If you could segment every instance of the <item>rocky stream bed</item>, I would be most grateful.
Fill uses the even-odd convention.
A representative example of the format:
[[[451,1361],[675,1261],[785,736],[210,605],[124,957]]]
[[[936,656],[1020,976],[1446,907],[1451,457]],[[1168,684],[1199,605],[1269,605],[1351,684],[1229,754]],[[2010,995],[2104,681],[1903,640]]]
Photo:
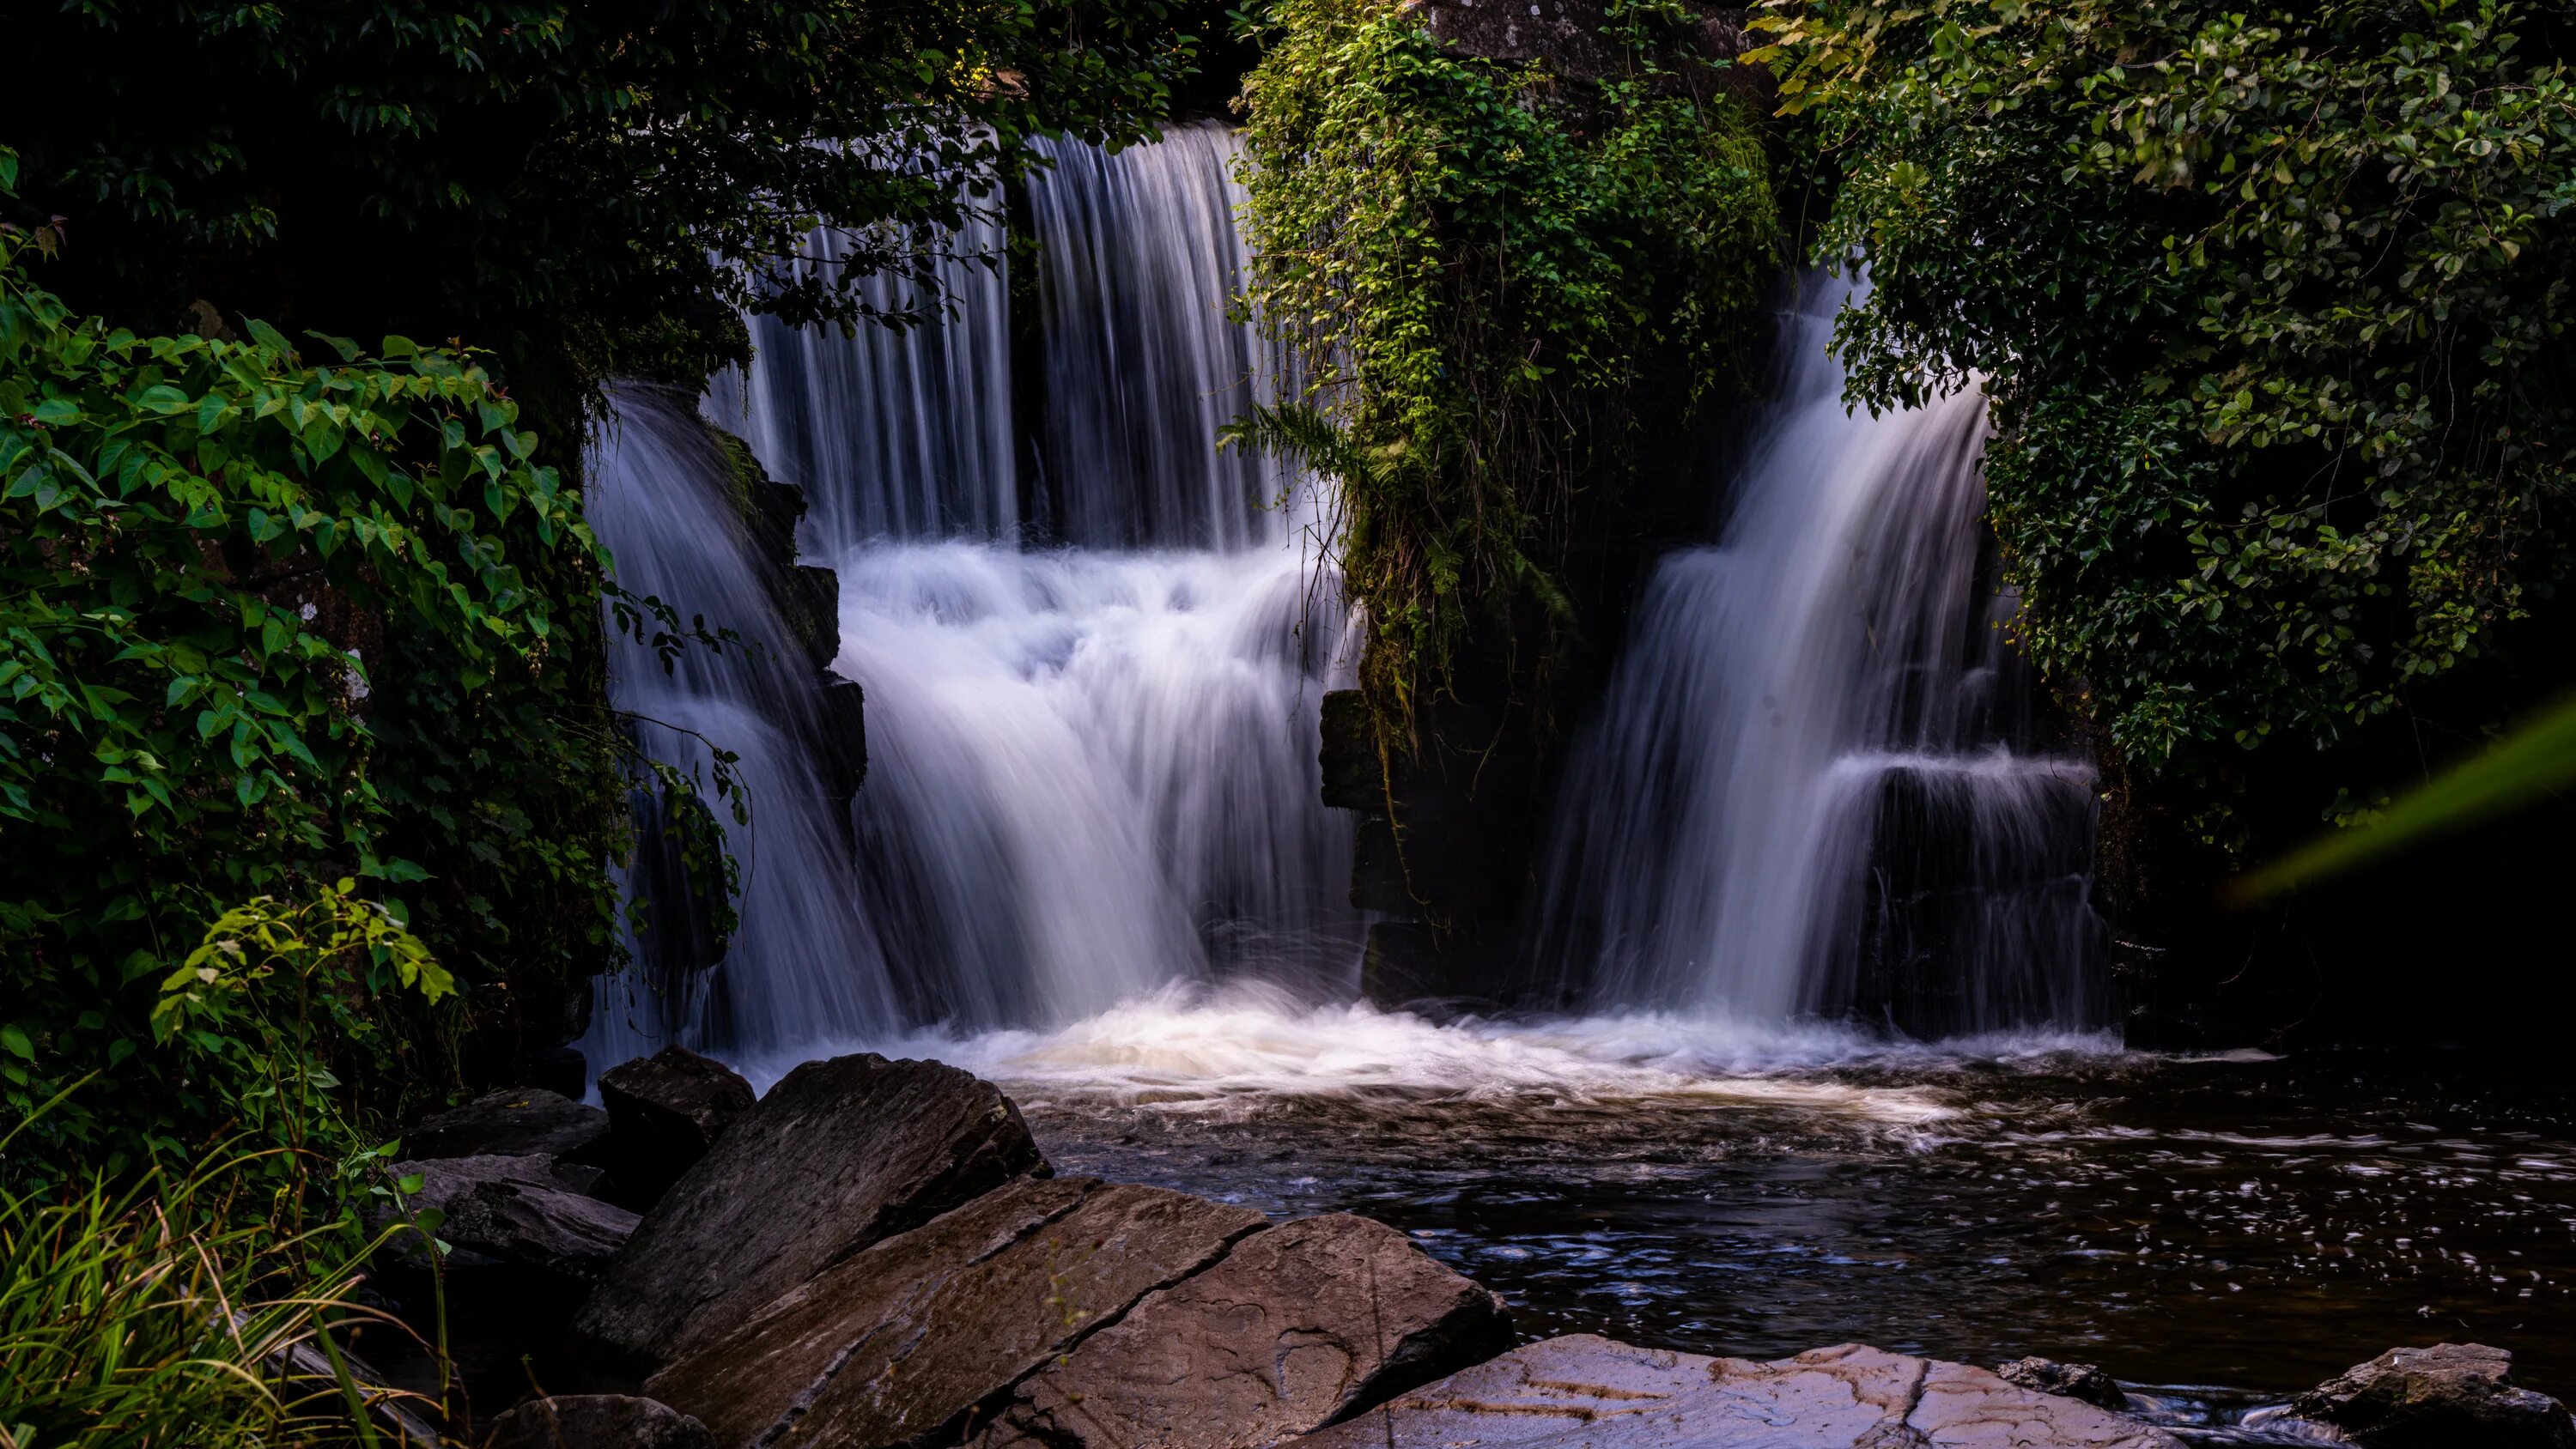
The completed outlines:
[[[1510,1304],[1378,1220],[1341,1211],[1283,1217],[1169,1187],[1056,1173],[1009,1095],[957,1067],[859,1053],[797,1066],[762,1095],[724,1066],[674,1047],[604,1074],[601,1109],[534,1088],[497,1093],[418,1125],[405,1139],[409,1209],[436,1209],[449,1337],[463,1378],[445,1432],[500,1449],[702,1449],[784,1445],[1169,1449],[1723,1446],[1727,1449],[2154,1449],[2190,1438],[2098,1370],[2031,1357],[1993,1368],[1848,1343],[1766,1358],[1701,1355],[1575,1332],[1525,1342]],[[2510,1354],[2473,1344],[2397,1348],[2236,1429],[2276,1440],[2576,1449],[2576,1424],[2556,1401],[2512,1384]],[[419,1321],[431,1279],[419,1254],[395,1251],[375,1286]],[[389,1386],[424,1389],[427,1364],[376,1346]]]

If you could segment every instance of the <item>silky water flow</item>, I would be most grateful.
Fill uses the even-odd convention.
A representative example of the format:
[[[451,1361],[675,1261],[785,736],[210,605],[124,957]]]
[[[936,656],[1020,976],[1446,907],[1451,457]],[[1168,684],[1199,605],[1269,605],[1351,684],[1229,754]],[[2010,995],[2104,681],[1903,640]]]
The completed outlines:
[[[2576,1372],[2566,1219],[2576,1211],[2576,1118],[2454,1063],[2365,1074],[2349,1059],[2155,1058],[2118,1050],[2089,890],[2093,780],[2031,707],[1978,511],[1982,408],[1973,394],[1882,417],[1846,410],[1828,341],[1841,290],[1814,282],[1781,324],[1782,383],[1755,423],[1711,544],[1668,557],[1651,578],[1601,712],[1574,746],[1542,879],[1539,945],[1581,1008],[1556,1017],[1461,1017],[1359,1003],[1348,822],[1317,802],[1317,701],[1348,674],[1352,632],[1317,561],[1320,501],[1268,463],[1214,447],[1214,430],[1268,388],[1253,335],[1225,310],[1243,263],[1228,135],[1202,126],[1115,155],[1058,147],[1026,197],[1042,250],[1015,329],[1006,277],[960,261],[943,327],[804,335],[755,321],[756,363],[700,400],[630,386],[600,444],[588,506],[626,588],[773,646],[764,652],[615,646],[611,688],[655,758],[704,772],[709,741],[740,754],[753,824],[727,827],[743,869],[742,925],[723,954],[674,896],[668,853],[647,848],[628,887],[652,906],[654,968],[604,980],[585,1051],[601,1066],[673,1040],[717,1052],[763,1086],[804,1058],[863,1048],[947,1060],[1003,1084],[1058,1169],[1215,1195],[1278,1215],[1361,1210],[1507,1295],[1524,1333],[1605,1332],[1652,1344],[1762,1357],[1850,1339],[1985,1363],[2038,1352],[2104,1362],[2165,1422],[2258,1443],[2244,1412],[2436,1323],[2515,1348],[2536,1376]],[[838,672],[866,686],[867,781],[851,796],[793,611],[704,412],[808,497],[801,556],[839,576]]]
[[[1713,545],[1675,553],[1654,573],[1604,709],[1570,762],[1535,937],[1588,1013],[1575,1021],[1438,1025],[1352,1003],[1361,920],[1347,904],[1350,821],[1317,801],[1316,715],[1321,692],[1348,676],[1356,640],[1323,557],[1324,498],[1276,462],[1217,445],[1219,427],[1278,388],[1254,329],[1229,309],[1244,266],[1233,136],[1210,124],[1116,153],[1051,144],[1026,198],[1038,241],[1034,329],[1015,380],[1008,278],[978,261],[949,262],[945,325],[842,335],[755,322],[756,362],[712,390],[703,408],[808,500],[802,555],[839,577],[839,672],[867,688],[867,783],[844,808],[811,755],[820,720],[774,658],[685,655],[677,674],[622,646],[614,685],[658,756],[696,760],[702,735],[743,752],[754,824],[733,832],[746,877],[742,931],[713,970],[606,980],[590,1047],[607,1056],[673,1039],[780,1069],[818,1051],[901,1042],[1009,1070],[997,1050],[1112,1079],[1255,1080],[1299,1088],[1416,1077],[1452,1086],[1541,1074],[1729,1073],[1845,1062],[1894,1037],[2081,1036],[2106,1024],[2100,924],[2088,907],[2093,788],[2086,766],[2045,746],[2005,633],[2013,602],[1994,588],[1977,472],[1983,401],[1972,392],[1885,417],[1846,409],[1829,333],[1843,291],[1811,282],[1782,322],[1782,370]],[[666,396],[630,389],[601,458],[594,510],[628,587],[755,634],[781,634],[714,449]],[[990,229],[962,237],[960,253],[1001,245]]]
[[[1603,1007],[1654,1007],[1743,1022],[1851,1021],[1922,1037],[2108,1025],[2101,924],[2090,906],[2095,779],[2089,762],[2052,747],[2007,636],[2015,600],[1996,586],[1978,462],[1985,434],[1983,395],[1970,388],[1923,407],[1878,414],[1846,406],[1830,338],[1848,288],[1813,277],[1781,324],[1782,379],[1733,489],[1716,543],[1666,557],[1650,579],[1604,709],[1568,771],[1539,937],[1580,997]]]
[[[773,477],[804,490],[803,558],[838,574],[841,644],[833,668],[866,688],[867,780],[841,819],[796,745],[811,738],[810,711],[771,660],[689,654],[671,677],[643,650],[621,647],[612,683],[620,705],[742,750],[753,823],[731,831],[746,874],[742,932],[703,981],[645,972],[603,981],[589,1047],[610,1061],[658,1039],[774,1062],[935,1025],[953,1031],[1061,1026],[1141,997],[1227,983],[1337,996],[1356,978],[1357,914],[1347,905],[1350,824],[1321,805],[1314,745],[1320,694],[1348,670],[1349,629],[1320,556],[1316,498],[1279,465],[1219,445],[1218,427],[1270,392],[1252,329],[1229,314],[1242,269],[1232,135],[1204,125],[1119,153],[1050,145],[1028,195],[1040,239],[1038,397],[1014,399],[1006,276],[962,260],[942,278],[953,312],[941,326],[840,335],[755,322],[756,361],[710,391],[707,417],[744,437]],[[631,388],[600,456],[594,511],[627,588],[767,639],[786,633],[755,577],[718,454],[663,397]],[[643,724],[656,757],[695,762],[692,736]],[[1001,243],[991,230],[965,236],[960,252]]]

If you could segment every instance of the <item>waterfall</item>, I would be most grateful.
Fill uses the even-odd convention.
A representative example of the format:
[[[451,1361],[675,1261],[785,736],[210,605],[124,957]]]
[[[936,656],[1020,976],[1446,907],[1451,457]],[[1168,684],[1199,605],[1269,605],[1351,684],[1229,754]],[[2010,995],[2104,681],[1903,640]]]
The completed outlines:
[[[755,548],[732,472],[689,399],[660,388],[628,385],[613,390],[614,421],[596,448],[584,509],[627,591],[673,603],[685,625],[694,614],[763,648],[681,649],[667,668],[649,643],[618,634],[609,651],[610,692],[649,755],[707,778],[709,744],[733,751],[756,810],[753,829],[737,828],[721,805],[714,812],[741,867],[740,923],[727,960],[758,960],[761,970],[696,971],[671,961],[668,941],[629,940],[640,969],[602,982],[585,1050],[595,1062],[610,1065],[659,1046],[674,1028],[691,1041],[721,1040],[747,1050],[780,1050],[804,1038],[811,1022],[882,1020],[891,1011],[894,991],[861,912],[847,825],[821,765],[825,719],[803,648],[776,601],[772,569]],[[654,831],[646,829],[626,893],[653,895],[652,923],[666,934],[687,932],[675,871],[660,869],[656,892],[638,892],[636,879],[661,865]]]
[[[1782,325],[1787,375],[1748,455],[1716,544],[1666,558],[1648,583],[1603,713],[1571,764],[1546,881],[1540,939],[1591,1002],[1707,1012],[1755,1022],[1818,1016],[1884,1020],[1916,1035],[2103,1023],[2100,928],[2088,905],[2094,794],[2090,766],[2039,747],[2006,634],[2013,600],[1993,590],[1978,461],[1984,438],[1984,397],[1972,390],[1918,409],[1877,416],[1847,412],[1829,340],[1843,290],[1813,287]]]
[[[955,263],[945,322],[908,331],[799,332],[760,322],[753,365],[711,389],[707,412],[808,500],[800,553],[839,576],[841,645],[833,669],[866,687],[869,773],[834,835],[803,822],[813,770],[788,759],[799,727],[764,723],[794,708],[702,671],[667,684],[623,668],[614,683],[621,708],[661,711],[742,752],[754,781],[745,928],[699,1003],[666,995],[657,1029],[693,1046],[776,1059],[933,1025],[964,1029],[1058,1025],[1175,984],[1257,979],[1314,994],[1345,994],[1356,975],[1357,917],[1347,904],[1351,827],[1321,804],[1315,741],[1321,692],[1348,674],[1349,626],[1315,551],[1317,499],[1272,464],[1217,447],[1217,428],[1271,389],[1249,326],[1229,313],[1242,266],[1231,133],[1211,124],[1116,153],[1052,145],[1026,196],[1039,247],[1032,357],[1014,390],[1010,278],[978,262]],[[622,393],[622,427],[600,461],[607,536],[628,587],[751,634],[784,627],[730,567],[709,483],[635,442],[670,420]],[[797,897],[796,910],[753,931],[774,887]],[[745,1009],[773,1001],[800,1014],[782,1023]],[[595,1061],[629,1048],[593,1032]],[[1001,242],[990,231],[961,239],[960,252]]]
[[[1233,218],[1243,199],[1232,173],[1238,143],[1224,128],[1206,125],[1173,130],[1159,145],[1108,155],[1089,147],[1036,142],[1049,167],[1031,177],[1030,202],[1044,268],[1040,286],[1045,386],[1041,471],[1062,539],[1086,547],[1189,546],[1234,550],[1281,536],[1284,514],[1261,506],[1277,499],[1290,480],[1250,450],[1212,451],[1210,440],[1251,403],[1272,401],[1257,335],[1248,319],[1225,322],[1246,258]]]
[[[805,540],[817,557],[833,558],[870,537],[1012,537],[1019,527],[1006,278],[998,264],[1008,241],[999,222],[980,216],[967,224],[933,268],[940,293],[951,305],[944,322],[902,328],[862,323],[853,331],[790,327],[767,315],[749,319],[756,365],[718,378],[709,398],[715,420],[744,438],[771,472],[804,488],[809,502]],[[879,310],[899,311],[920,300],[896,280],[873,276],[858,283],[862,295]],[[837,231],[817,232],[809,251],[826,266],[839,264],[849,246]]]

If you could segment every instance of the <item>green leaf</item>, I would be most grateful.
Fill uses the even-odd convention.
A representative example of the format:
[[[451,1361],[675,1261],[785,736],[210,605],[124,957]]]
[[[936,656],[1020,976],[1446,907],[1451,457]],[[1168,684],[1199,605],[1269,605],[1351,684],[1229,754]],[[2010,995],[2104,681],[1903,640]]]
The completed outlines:
[[[296,350],[290,342],[270,324],[258,319],[248,319],[245,325],[254,342],[265,351],[271,354],[281,364],[288,362],[294,355]]]

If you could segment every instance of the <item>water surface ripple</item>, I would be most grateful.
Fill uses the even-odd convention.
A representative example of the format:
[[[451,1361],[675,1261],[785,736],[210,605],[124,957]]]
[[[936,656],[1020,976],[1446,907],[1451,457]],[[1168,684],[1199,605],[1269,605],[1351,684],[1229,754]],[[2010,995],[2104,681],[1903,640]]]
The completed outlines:
[[[2457,1054],[2164,1057],[2123,1052],[2102,1038],[2001,1037],[1942,1048],[1892,1048],[1835,1028],[1759,1029],[1655,1015],[1512,1023],[1291,1004],[1275,996],[1165,994],[1057,1032],[912,1039],[884,1049],[948,1059],[1005,1083],[1059,1171],[1172,1186],[1286,1216],[1347,1209],[1376,1217],[1506,1296],[1527,1336],[1590,1331],[1688,1351],[1766,1357],[1848,1340],[1990,1365],[2031,1353],[2098,1362],[2184,1420],[2225,1422],[2397,1344],[2472,1339],[2513,1349],[2524,1383],[2576,1395],[2576,1105],[2563,1078]]]

